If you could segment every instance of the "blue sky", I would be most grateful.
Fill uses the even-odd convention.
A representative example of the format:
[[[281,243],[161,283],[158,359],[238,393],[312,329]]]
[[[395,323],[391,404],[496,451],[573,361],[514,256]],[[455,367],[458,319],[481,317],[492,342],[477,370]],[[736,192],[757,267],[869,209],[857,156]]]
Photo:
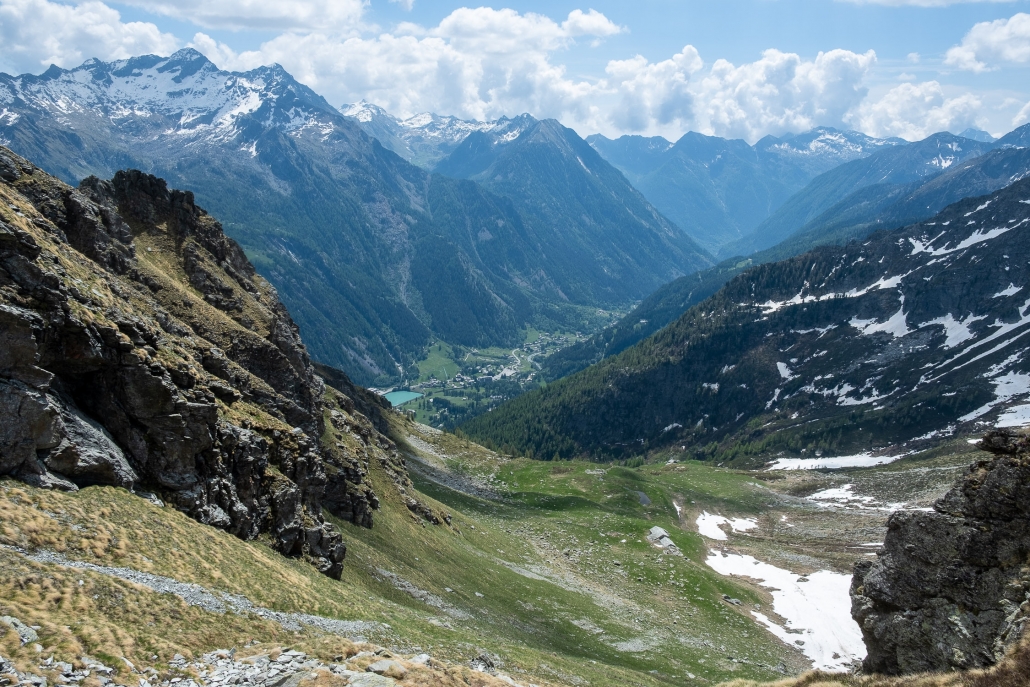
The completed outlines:
[[[297,0],[289,3],[266,0],[146,0],[112,1],[0,0],[0,70],[39,73],[51,62],[71,68],[89,57],[113,59],[146,52],[166,53],[189,44],[224,68],[243,71],[275,60],[336,105],[365,98],[403,117],[426,110],[483,120],[527,111],[538,117],[555,117],[582,133],[663,135],[675,139],[687,130],[748,139],[827,125],[915,139],[944,128],[959,131],[971,125],[998,135],[1030,120],[1030,0],[959,2],[948,0],[679,0],[510,2],[486,6],[423,0]]]

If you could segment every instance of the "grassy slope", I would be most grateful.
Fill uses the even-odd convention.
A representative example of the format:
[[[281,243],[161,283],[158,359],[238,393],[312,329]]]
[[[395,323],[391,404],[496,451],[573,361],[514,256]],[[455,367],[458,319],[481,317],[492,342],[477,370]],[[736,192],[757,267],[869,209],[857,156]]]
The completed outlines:
[[[848,544],[878,536],[887,514],[876,511],[828,512],[798,498],[819,489],[854,482],[857,491],[918,504],[933,498],[937,483],[920,484],[920,475],[947,483],[972,450],[960,439],[947,451],[865,471],[777,475],[722,469],[695,462],[646,465],[634,469],[577,462],[546,463],[502,457],[453,435],[439,433],[393,417],[393,435],[406,453],[420,500],[452,516],[450,525],[432,526],[408,512],[388,473],[374,459],[371,480],[383,504],[371,531],[337,521],[350,547],[343,582],[332,582],[304,563],[282,558],[261,541],[243,542],[115,488],[89,488],[74,494],[39,491],[11,481],[0,481],[0,543],[59,551],[70,558],[139,569],[246,596],[263,607],[389,624],[368,634],[369,639],[403,653],[427,652],[442,660],[463,665],[484,649],[502,657],[504,670],[521,683],[615,685],[713,684],[735,679],[746,685],[782,678],[775,665],[797,674],[807,665],[797,651],[780,643],[750,618],[755,603],[769,613],[769,592],[743,581],[718,576],[703,563],[709,548],[693,526],[700,511],[758,518],[761,527],[750,535],[730,534],[729,547],[798,571],[829,567],[845,573],[857,555]],[[209,614],[168,595],[158,595],[93,573],[33,563],[8,549],[0,549],[0,611],[40,626],[44,650],[69,659],[85,653],[163,667],[174,652],[193,653],[259,640],[261,647],[290,645],[326,658],[356,650],[345,639],[290,632],[259,618]],[[668,530],[685,556],[663,555],[643,537],[654,524]],[[18,648],[12,632],[0,638],[0,653],[26,662],[36,658],[31,646]],[[397,588],[399,578],[443,601],[432,606]],[[792,530],[774,528],[782,513],[790,513]],[[723,593],[743,600],[741,608],[722,602]],[[652,503],[641,505],[640,492]]]
[[[415,480],[433,506],[453,514],[452,526],[424,524],[405,509],[388,475],[377,465],[370,476],[383,504],[371,531],[338,522],[350,546],[343,583],[333,582],[302,562],[281,558],[260,541],[246,543],[115,488],[89,488],[73,494],[38,491],[10,481],[0,482],[0,539],[4,544],[60,551],[69,558],[138,569],[246,596],[261,606],[346,619],[386,622],[391,629],[371,632],[370,639],[413,653],[424,649],[441,659],[463,664],[484,648],[502,656],[508,673],[538,683],[679,684],[688,672],[715,682],[734,677],[770,679],[780,661],[800,669],[796,655],[720,599],[724,593],[758,603],[757,593],[716,575],[700,562],[705,550],[697,534],[677,530],[674,496],[749,512],[759,507],[743,477],[730,472],[670,473],[663,487],[642,471],[620,470],[601,477],[586,474],[589,464],[546,464],[505,460],[450,435],[428,435],[426,459],[448,452],[462,454],[457,472],[493,473],[504,467],[504,501],[475,498],[426,480]],[[175,652],[195,652],[244,643],[247,639],[312,646],[319,640],[307,633],[298,637],[260,619],[213,615],[187,606],[172,597],[133,591],[131,585],[90,573],[29,562],[10,550],[1,550],[0,610],[41,626],[41,644],[71,658],[85,653],[125,657],[137,662],[162,664]],[[642,537],[654,523],[670,529],[687,558],[661,557]],[[415,599],[394,587],[381,568],[445,600],[450,614]],[[28,661],[32,649],[13,649],[8,635],[4,651]],[[654,505],[643,508],[634,490],[646,490]]]

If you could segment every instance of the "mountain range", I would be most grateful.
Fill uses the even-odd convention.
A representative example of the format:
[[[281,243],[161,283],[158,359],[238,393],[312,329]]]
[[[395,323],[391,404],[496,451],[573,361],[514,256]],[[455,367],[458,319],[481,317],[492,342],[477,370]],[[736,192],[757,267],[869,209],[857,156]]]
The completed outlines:
[[[905,145],[902,139],[876,139],[857,132],[821,127],[805,133],[780,137],[767,136],[752,146],[742,140],[731,140],[689,132],[673,144],[660,137],[625,136],[612,140],[600,135],[589,136],[588,141],[606,159],[623,172],[651,203],[709,251],[723,255],[724,247],[749,236],[784,203],[816,176],[849,161],[865,157],[880,149]]]
[[[548,327],[581,328],[579,307],[627,303],[672,278],[711,264],[707,254],[679,234],[611,169],[599,182],[600,193],[625,194],[637,214],[625,212],[618,217],[621,254],[609,261],[607,245],[592,246],[592,218],[558,213],[562,224],[543,223],[524,209],[541,199],[499,195],[474,182],[429,173],[399,157],[277,65],[239,74],[221,71],[199,53],[186,48],[169,57],[146,56],[108,63],[91,60],[70,71],[53,67],[40,75],[0,76],[0,141],[70,183],[92,174],[107,176],[122,168],[136,168],[163,176],[177,186],[197,189],[197,199],[223,219],[227,233],[239,241],[258,270],[272,282],[300,325],[315,359],[345,369],[362,383],[397,381],[434,338],[469,346],[504,345],[518,341],[522,328],[545,317]],[[559,157],[551,160],[573,170],[581,169],[579,160]]]
[[[919,175],[937,159],[938,140],[951,134],[936,134],[925,141],[912,144],[911,150],[924,150],[924,156],[901,155],[901,149],[892,149],[842,166],[819,177],[788,202],[798,207],[816,205],[827,187],[833,187],[835,196],[843,197],[776,245],[743,257],[730,258],[713,267],[666,284],[647,297],[618,323],[548,358],[543,364],[543,377],[553,380],[580,370],[604,357],[617,354],[671,323],[692,306],[709,297],[736,275],[754,265],[788,259],[825,244],[841,245],[860,239],[879,229],[894,229],[931,216],[948,205],[966,197],[987,194],[1030,175],[1030,126],[1024,125],[999,140],[983,155],[969,157],[958,163],[947,159],[943,172]],[[839,178],[869,178],[889,167],[888,177],[918,178],[912,182],[870,184],[849,194],[848,185]]]
[[[1030,263],[1026,233],[1030,228],[1030,179],[1022,179],[995,193],[954,203],[930,219],[895,231],[880,231],[860,243],[822,247],[784,261],[751,267],[653,336],[585,370],[519,398],[462,427],[471,437],[541,456],[611,458],[678,446],[689,457],[715,457],[736,465],[758,465],[776,456],[835,455],[906,446],[972,429],[985,421],[1017,424],[1026,418],[1030,380],[1021,339],[1028,330]]]

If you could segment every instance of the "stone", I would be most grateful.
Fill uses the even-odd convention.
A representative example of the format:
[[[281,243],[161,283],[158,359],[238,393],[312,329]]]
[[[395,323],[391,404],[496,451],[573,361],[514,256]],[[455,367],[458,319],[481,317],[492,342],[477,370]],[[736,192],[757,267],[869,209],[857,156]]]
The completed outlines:
[[[867,672],[891,674],[983,668],[996,664],[1019,638],[1030,617],[1030,570],[1024,564],[1030,554],[1030,441],[1025,434],[1000,429],[986,435],[980,446],[995,454],[993,458],[975,462],[929,512],[898,511],[890,516],[883,548],[876,561],[863,560],[856,563],[851,589],[852,615],[859,624],[868,652],[862,668]]]
[[[365,671],[379,675],[383,675],[399,679],[403,678],[407,674],[407,669],[397,661],[390,659],[381,659],[369,665]]]
[[[16,618],[9,616],[0,616],[0,622],[6,625],[18,634],[22,645],[32,642],[38,641],[38,634],[34,629],[26,625]]]
[[[349,678],[349,684],[352,687],[397,687],[397,683],[394,679],[381,675],[373,673],[365,673],[361,674],[357,674]]]

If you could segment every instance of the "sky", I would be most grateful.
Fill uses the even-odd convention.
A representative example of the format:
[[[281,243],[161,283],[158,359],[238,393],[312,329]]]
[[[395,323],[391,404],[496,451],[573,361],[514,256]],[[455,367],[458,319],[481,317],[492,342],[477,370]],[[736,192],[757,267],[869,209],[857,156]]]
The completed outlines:
[[[483,121],[527,112],[538,118],[554,117],[583,135],[661,135],[673,141],[688,131],[748,140],[829,126],[915,141],[937,131],[977,128],[998,136],[1030,121],[1030,0],[549,0],[509,0],[488,7],[443,0],[66,0],[0,0],[0,72],[39,74],[52,64],[69,69],[94,56],[104,61],[149,53],[167,55],[183,47],[197,48],[221,68],[238,72],[277,62],[335,106],[366,99],[403,118],[426,111]]]

